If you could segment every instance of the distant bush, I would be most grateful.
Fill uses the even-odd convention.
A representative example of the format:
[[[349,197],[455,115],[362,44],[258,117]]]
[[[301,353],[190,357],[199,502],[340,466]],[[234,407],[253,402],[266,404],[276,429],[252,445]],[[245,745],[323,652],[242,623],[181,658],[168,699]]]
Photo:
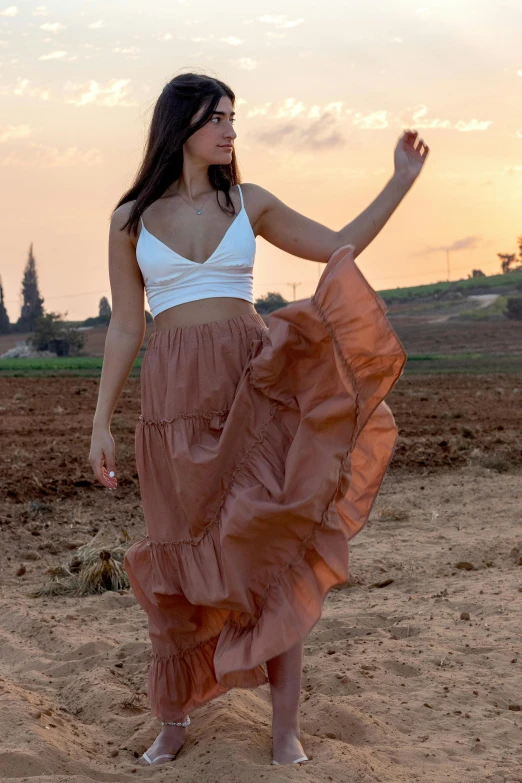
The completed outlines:
[[[514,320],[518,320],[522,321],[522,297],[507,297],[507,304],[505,313],[507,317]]]
[[[255,308],[259,314],[267,314],[288,304],[288,301],[283,298],[281,294],[273,292],[269,292],[265,297],[261,297],[255,300]]]
[[[81,348],[83,348],[85,341],[85,335],[76,329],[69,326],[62,320],[60,315],[54,312],[50,312],[38,317],[35,322],[35,326],[33,331],[25,341],[37,351],[53,351],[59,356],[69,356],[77,355]]]
[[[80,323],[83,326],[89,326],[93,327],[104,326],[109,326],[111,319],[112,313],[108,314],[101,314],[95,317],[89,317]],[[149,310],[145,310],[145,318],[146,324],[154,320]]]
[[[108,326],[111,319],[111,315],[106,316],[102,315],[103,316],[89,317],[82,322],[82,326],[86,327],[89,326],[93,327],[100,326]]]

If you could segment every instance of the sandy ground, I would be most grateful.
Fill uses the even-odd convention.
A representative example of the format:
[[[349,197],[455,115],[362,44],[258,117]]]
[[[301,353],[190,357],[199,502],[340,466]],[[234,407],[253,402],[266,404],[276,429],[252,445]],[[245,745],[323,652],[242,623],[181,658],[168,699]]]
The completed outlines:
[[[520,376],[476,378],[402,378],[388,399],[400,427],[397,451],[365,529],[352,542],[350,583],[328,594],[322,618],[305,641],[301,720],[303,746],[312,761],[304,765],[271,766],[270,701],[268,686],[248,691],[234,690],[193,713],[188,741],[174,762],[148,770],[134,763],[157,735],[158,722],[149,715],[145,691],[149,649],[145,615],[129,591],[85,597],[29,598],[29,591],[47,582],[46,567],[64,562],[74,550],[101,529],[114,542],[142,537],[144,529],[133,457],[133,429],[139,406],[136,381],[129,381],[114,421],[121,487],[113,494],[92,482],[86,462],[96,382],[90,379],[3,379],[0,402],[3,417],[0,516],[2,539],[0,595],[0,779],[59,783],[159,777],[183,783],[250,782],[270,779],[344,783],[513,783],[522,781],[520,742],[522,722],[522,560],[520,482]]]

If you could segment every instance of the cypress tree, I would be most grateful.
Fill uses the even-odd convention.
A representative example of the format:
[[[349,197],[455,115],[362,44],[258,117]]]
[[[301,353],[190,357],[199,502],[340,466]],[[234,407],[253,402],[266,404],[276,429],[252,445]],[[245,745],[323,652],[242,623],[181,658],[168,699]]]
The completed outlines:
[[[0,334],[7,334],[11,332],[11,327],[8,314],[5,306],[4,299],[4,294],[2,282],[0,276]]]
[[[105,296],[100,299],[99,306],[99,318],[103,318],[109,320],[111,316],[111,307],[107,298]]]
[[[33,254],[33,245],[31,242],[28,260],[24,271],[24,275],[22,283],[22,294],[23,300],[20,317],[16,324],[16,330],[20,332],[33,332],[36,320],[44,314],[43,305],[44,300],[39,293],[37,276],[35,260]]]

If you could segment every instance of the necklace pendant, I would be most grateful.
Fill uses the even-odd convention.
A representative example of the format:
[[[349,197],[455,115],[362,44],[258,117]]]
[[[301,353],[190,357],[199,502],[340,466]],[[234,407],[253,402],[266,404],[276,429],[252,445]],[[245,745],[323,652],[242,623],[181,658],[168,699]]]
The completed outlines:
[[[202,211],[201,210],[197,210],[197,214],[200,214],[198,215],[202,214]]]

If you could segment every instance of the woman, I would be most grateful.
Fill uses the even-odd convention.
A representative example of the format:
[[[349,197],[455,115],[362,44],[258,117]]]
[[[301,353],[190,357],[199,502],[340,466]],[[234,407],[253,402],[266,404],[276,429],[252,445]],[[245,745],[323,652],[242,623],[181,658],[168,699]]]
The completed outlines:
[[[348,577],[348,540],[364,526],[393,454],[397,432],[393,416],[384,399],[402,373],[406,355],[387,319],[385,306],[353,262],[383,227],[421,171],[428,149],[413,131],[402,134],[395,151],[395,172],[382,192],[362,214],[337,232],[292,210],[264,188],[251,183],[241,186],[234,148],[234,92],[219,79],[190,73],[177,76],[166,85],[155,106],[144,159],[133,185],[113,211],[109,235],[109,262],[112,304],[89,459],[97,479],[107,488],[116,488],[114,443],[110,430],[110,419],[144,338],[144,288],[155,322],[141,368],[141,415],[136,427],[136,457],[147,535],[126,551],[125,564],[134,594],[147,614],[152,650],[147,686],[152,713],[162,721],[161,733],[138,763],[145,765],[174,759],[186,739],[189,712],[234,687],[251,688],[270,682],[273,711],[272,728],[273,764],[307,761],[299,736],[298,706],[304,639],[319,619],[327,592]],[[326,265],[313,298],[272,312],[269,329],[253,306],[252,275],[257,234],[288,253]]]

